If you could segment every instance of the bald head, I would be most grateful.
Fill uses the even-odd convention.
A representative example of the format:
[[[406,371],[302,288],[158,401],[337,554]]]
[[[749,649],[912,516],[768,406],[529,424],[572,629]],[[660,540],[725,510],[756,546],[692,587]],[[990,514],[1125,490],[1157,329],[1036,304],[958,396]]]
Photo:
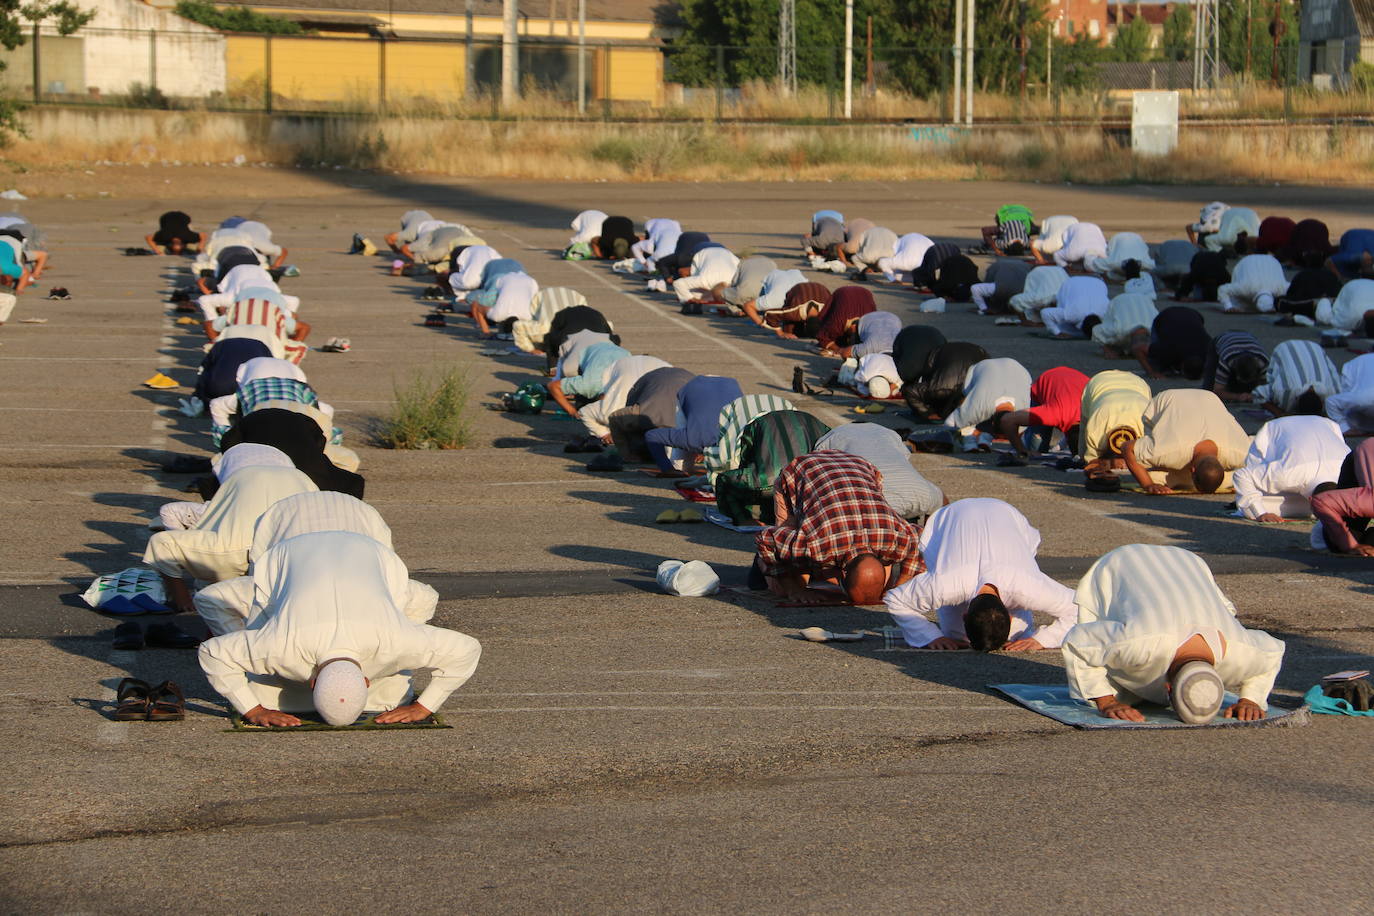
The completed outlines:
[[[1225,471],[1220,461],[1214,456],[1205,456],[1197,460],[1193,467],[1192,476],[1195,489],[1201,493],[1215,493],[1223,483]]]
[[[873,605],[881,603],[887,580],[887,573],[881,562],[872,554],[865,554],[854,559],[845,568],[843,578],[844,589],[853,605]]]

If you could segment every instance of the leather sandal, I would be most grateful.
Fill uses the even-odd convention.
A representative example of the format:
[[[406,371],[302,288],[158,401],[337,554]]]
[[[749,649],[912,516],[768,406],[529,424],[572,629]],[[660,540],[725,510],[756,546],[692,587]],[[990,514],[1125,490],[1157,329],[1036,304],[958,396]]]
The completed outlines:
[[[185,699],[181,688],[172,681],[164,681],[153,689],[149,697],[149,705],[147,716],[148,721],[179,721],[184,719],[185,711]]]
[[[145,720],[149,717],[150,694],[151,688],[145,681],[134,678],[125,678],[118,684],[114,719],[118,721],[138,721]]]

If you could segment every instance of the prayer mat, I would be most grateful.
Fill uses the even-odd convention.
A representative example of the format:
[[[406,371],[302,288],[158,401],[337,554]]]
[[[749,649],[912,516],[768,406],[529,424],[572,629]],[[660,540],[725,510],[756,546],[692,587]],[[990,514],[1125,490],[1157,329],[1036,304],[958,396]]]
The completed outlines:
[[[755,533],[762,530],[765,526],[760,525],[752,526],[743,526],[735,525],[730,518],[715,508],[704,510],[703,516],[705,520],[725,529],[741,533]]]
[[[876,651],[889,652],[917,652],[924,653],[937,652],[941,653],[960,652],[971,652],[971,649],[948,650],[939,650],[920,647],[913,647],[907,644],[899,626],[882,626],[874,632],[883,638],[883,647]]]
[[[351,725],[343,726],[330,725],[313,715],[292,713],[303,721],[300,726],[280,727],[252,725],[244,721],[238,713],[232,713],[231,718],[232,727],[223,730],[227,732],[278,733],[310,731],[398,730],[431,729],[452,729],[438,714],[432,714],[429,719],[420,722],[404,723],[376,724],[370,719],[365,719]]]
[[[1303,518],[1284,518],[1280,524],[1287,525],[1293,525],[1310,526],[1315,523],[1315,519],[1311,516]],[[1223,508],[1217,514],[1225,517],[1244,520],[1246,518],[1239,509]],[[1270,523],[1266,522],[1265,525],[1272,525],[1277,523]]]
[[[714,488],[710,487],[685,487],[674,483],[674,488],[683,499],[693,502],[714,504],[716,500]]]
[[[990,684],[988,688],[1001,694],[1021,706],[1066,725],[1085,730],[1112,729],[1138,730],[1255,727],[1294,727],[1310,724],[1311,712],[1307,704],[1295,709],[1280,709],[1270,705],[1264,719],[1252,722],[1242,722],[1223,718],[1220,713],[1211,723],[1192,725],[1181,722],[1170,709],[1146,702],[1135,707],[1146,716],[1144,722],[1132,722],[1102,717],[1094,706],[1073,700],[1066,685]],[[1223,711],[1238,701],[1238,697],[1228,691],[1222,705]]]

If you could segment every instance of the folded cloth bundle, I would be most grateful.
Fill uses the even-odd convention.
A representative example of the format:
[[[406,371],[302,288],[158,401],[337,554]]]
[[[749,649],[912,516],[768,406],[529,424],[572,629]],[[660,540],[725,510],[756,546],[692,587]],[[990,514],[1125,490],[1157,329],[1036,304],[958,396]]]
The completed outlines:
[[[694,560],[685,563],[679,560],[668,560],[659,565],[656,578],[659,585],[667,594],[686,597],[699,597],[713,594],[718,591],[720,584],[719,578],[708,564]]]

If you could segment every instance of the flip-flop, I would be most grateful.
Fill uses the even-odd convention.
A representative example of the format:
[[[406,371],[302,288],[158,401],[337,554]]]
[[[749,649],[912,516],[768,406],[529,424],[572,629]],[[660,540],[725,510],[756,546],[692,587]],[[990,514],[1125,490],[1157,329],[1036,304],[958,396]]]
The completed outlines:
[[[111,646],[112,650],[123,651],[131,651],[143,649],[145,642],[142,627],[137,622],[129,621],[116,626]]]
[[[673,524],[680,521],[680,513],[675,510],[669,509],[661,512],[655,519],[656,524]]]
[[[179,383],[159,371],[142,383],[146,387],[157,389],[168,389],[180,387]]]
[[[142,721],[148,718],[149,712],[151,688],[146,682],[136,678],[123,678],[117,687],[116,708],[112,717],[118,721]]]
[[[181,688],[174,682],[164,681],[151,691],[148,698],[149,705],[147,715],[148,721],[179,721],[185,718],[185,699]]]
[[[678,511],[678,521],[682,523],[694,524],[695,523],[703,523],[704,517],[700,510],[693,507],[688,507]]]

